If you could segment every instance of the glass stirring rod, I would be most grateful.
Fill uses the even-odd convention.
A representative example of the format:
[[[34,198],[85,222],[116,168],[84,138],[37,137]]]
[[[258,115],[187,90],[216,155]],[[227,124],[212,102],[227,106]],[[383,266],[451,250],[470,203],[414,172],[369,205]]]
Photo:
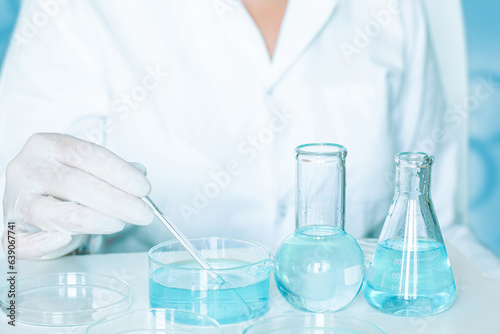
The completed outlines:
[[[148,196],[140,198],[154,211],[155,216],[163,223],[172,234],[181,244],[189,253],[194,259],[203,269],[207,270],[208,274],[218,283],[221,284],[225,282],[221,276],[214,272],[212,267],[188,239],[177,227],[168,217],[161,212],[151,200]]]
[[[154,212],[155,215],[167,228],[202,268],[207,271],[210,277],[215,280],[218,288],[226,282],[221,276],[214,272],[212,267],[187,238],[168,217],[161,212],[151,200],[148,196],[142,197],[141,198]],[[240,295],[235,291],[229,290],[233,296],[235,301],[240,305],[248,317],[251,318],[252,310]]]

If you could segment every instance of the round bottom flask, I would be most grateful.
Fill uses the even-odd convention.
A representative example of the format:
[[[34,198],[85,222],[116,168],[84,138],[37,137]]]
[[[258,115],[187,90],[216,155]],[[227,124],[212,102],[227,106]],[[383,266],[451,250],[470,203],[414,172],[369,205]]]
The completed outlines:
[[[365,269],[365,262],[363,252],[353,237],[337,227],[320,225],[309,225],[301,228],[286,239],[279,249],[277,256],[278,263],[274,270],[275,280],[278,288],[283,297],[292,305],[302,310],[314,312],[336,311],[345,308],[358,294],[362,285]]]
[[[336,311],[346,307],[357,295],[361,288],[366,268],[363,252],[354,238],[344,231],[345,193],[345,158],[348,152],[343,146],[332,144],[306,144],[296,148],[297,170],[296,231],[284,240],[277,253],[277,264],[274,269],[275,281],[280,292],[289,303],[298,309],[314,312]]]

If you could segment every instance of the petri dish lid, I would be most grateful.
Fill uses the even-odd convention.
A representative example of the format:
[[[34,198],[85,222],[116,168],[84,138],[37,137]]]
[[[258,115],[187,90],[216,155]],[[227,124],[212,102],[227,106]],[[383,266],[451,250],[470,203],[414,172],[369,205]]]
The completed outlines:
[[[124,334],[128,333],[141,334],[156,334],[160,333],[165,334],[171,333],[176,334],[190,333],[221,334],[221,327],[217,321],[207,316],[185,310],[162,308],[149,308],[124,312],[110,316],[91,325],[87,329],[86,334]]]
[[[381,328],[370,322],[361,319],[346,317],[340,317],[325,313],[319,313],[306,315],[294,314],[279,316],[264,319],[253,324],[246,329],[242,334],[264,334],[271,333],[294,334],[386,334]]]
[[[59,273],[36,276],[19,279],[16,283],[16,320],[23,323],[42,326],[73,326],[89,324],[112,313],[124,311],[130,306],[130,290],[128,285],[120,279],[104,275],[74,272],[76,273]],[[10,304],[9,291],[9,284],[0,290],[0,308],[8,315],[7,308]]]

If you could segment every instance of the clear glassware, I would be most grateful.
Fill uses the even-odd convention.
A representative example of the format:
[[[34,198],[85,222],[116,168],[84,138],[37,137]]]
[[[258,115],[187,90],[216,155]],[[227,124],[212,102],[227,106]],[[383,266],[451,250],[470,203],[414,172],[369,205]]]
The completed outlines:
[[[114,313],[126,310],[130,307],[131,297],[129,285],[121,280],[110,276],[89,273],[67,272],[61,272],[34,276],[23,278],[16,281],[15,303],[15,315],[18,322],[39,326],[60,327],[86,325]],[[0,290],[0,309],[7,314],[10,314],[11,300],[11,288],[9,283]]]
[[[328,313],[310,313],[306,314],[291,314],[273,317],[265,318],[251,324],[242,334],[268,334],[272,333],[279,334],[356,334],[360,333],[365,334],[385,334],[385,331],[376,325],[365,320],[347,317],[343,315],[335,315]]]
[[[213,318],[222,325],[232,324],[249,320],[265,315],[269,309],[270,288],[270,277],[275,261],[274,257],[266,247],[251,241],[220,237],[202,237],[189,239],[201,255],[212,266],[213,270],[208,270],[201,268],[188,251],[177,239],[158,244],[149,250],[149,299],[151,308],[171,308],[195,312]],[[224,283],[214,282],[212,271],[223,279]]]
[[[86,329],[86,334],[164,334],[190,334],[194,333],[213,334],[218,334],[222,333],[221,327],[219,323],[213,319],[204,315],[183,310],[164,308],[151,308],[128,311],[129,312],[116,313],[92,324]]]
[[[431,198],[430,189],[431,168],[434,158],[422,152],[404,152],[396,155],[396,179],[395,194],[368,271],[363,292],[366,300],[374,307],[383,312],[400,316],[426,316],[442,312],[453,303],[456,293],[456,288],[451,268]]]
[[[336,311],[346,307],[357,295],[361,288],[366,267],[363,253],[355,239],[344,230],[345,201],[345,158],[348,152],[343,146],[332,144],[309,144],[296,147],[297,171],[296,225],[296,231],[284,240],[277,253],[277,264],[274,269],[275,280],[280,293],[290,304],[299,309],[312,312]]]

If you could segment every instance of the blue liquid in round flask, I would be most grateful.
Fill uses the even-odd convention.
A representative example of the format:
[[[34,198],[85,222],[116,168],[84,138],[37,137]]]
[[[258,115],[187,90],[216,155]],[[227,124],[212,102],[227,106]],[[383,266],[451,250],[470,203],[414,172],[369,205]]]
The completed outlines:
[[[345,192],[345,158],[348,152],[343,146],[332,144],[307,144],[296,147],[297,171],[296,219],[296,231],[284,240],[277,253],[277,264],[274,269],[275,281],[282,296],[292,305],[301,310],[313,312],[336,311],[347,307],[360,291],[365,273],[365,261],[363,253],[355,239],[344,231]]]
[[[455,298],[456,288],[451,268],[430,195],[430,180],[433,157],[421,152],[406,152],[396,155],[396,184],[394,198],[369,267],[363,292],[367,302],[380,311],[397,316],[427,316],[442,312],[451,306]]]

